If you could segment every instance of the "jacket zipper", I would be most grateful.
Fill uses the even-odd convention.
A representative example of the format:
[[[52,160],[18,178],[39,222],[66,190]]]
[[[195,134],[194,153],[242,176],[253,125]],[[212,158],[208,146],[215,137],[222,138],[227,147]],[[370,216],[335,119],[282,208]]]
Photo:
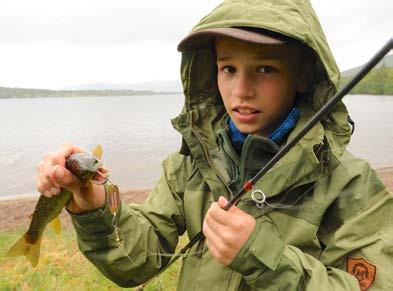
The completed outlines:
[[[322,143],[318,145],[318,147],[315,152],[315,156],[317,156],[317,158],[320,151],[324,145],[323,143]]]
[[[241,156],[240,158],[239,171],[240,187],[242,187],[246,179],[245,178],[245,168],[244,166],[246,158],[246,155],[248,155],[247,147],[248,148],[250,143],[249,140],[251,140],[246,138],[245,142],[244,140]]]
[[[224,184],[230,195],[230,197],[233,197],[234,195],[233,193],[221,172],[218,169],[211,160],[209,156],[208,151],[205,145],[204,145],[200,136],[199,133],[197,133],[193,127],[192,122],[192,112],[190,112],[190,125],[192,133],[194,134],[200,144],[202,148],[206,159],[208,163],[213,170],[219,178],[223,184]]]
[[[229,280],[228,278],[227,290],[231,290],[229,289],[230,287],[233,274],[234,271],[232,269],[230,272]]]

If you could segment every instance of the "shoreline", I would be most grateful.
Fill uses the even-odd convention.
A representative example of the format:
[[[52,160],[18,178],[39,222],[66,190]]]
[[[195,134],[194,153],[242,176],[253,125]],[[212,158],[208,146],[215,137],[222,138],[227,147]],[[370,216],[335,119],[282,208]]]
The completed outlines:
[[[389,166],[383,167],[373,169],[377,172],[379,177],[389,189],[393,192],[393,166]],[[0,203],[9,202],[20,201],[22,202],[28,200],[37,200],[39,196],[37,193],[24,193],[26,194],[12,195],[0,196]],[[153,188],[134,188],[123,191],[120,192],[122,198],[126,196],[126,199],[133,199],[129,198],[141,192],[151,191]],[[143,202],[145,200],[138,202],[137,203]],[[146,195],[147,196],[148,192]]]
[[[17,198],[10,200],[0,200],[0,231],[14,231],[21,228],[27,229],[28,226],[37,201],[39,197],[35,196],[36,197],[27,197]],[[137,203],[139,204],[143,202],[151,191],[151,189],[137,189],[133,190],[123,191],[122,190],[121,195],[122,200],[126,203]],[[60,217],[62,228],[68,229],[72,228],[71,219],[66,210],[63,209],[60,215]]]
[[[32,200],[36,200],[38,199],[40,195],[36,193],[26,193],[24,194],[12,195],[0,196],[0,203],[7,202],[21,201]],[[142,188],[137,188],[129,189],[124,191],[120,191],[120,194],[123,198],[123,196],[128,197],[141,192],[150,191],[153,189],[146,187]]]
[[[20,229],[22,228],[27,229],[30,221],[30,217],[34,210],[38,196],[29,196],[27,195],[23,197],[15,197],[14,199],[4,200],[0,199],[0,206],[1,210],[0,215],[0,231],[10,231]],[[152,189],[133,189],[126,191],[121,191],[121,199],[126,203],[143,203]],[[384,168],[375,169],[379,177],[390,191],[393,191],[393,167],[384,167]],[[72,225],[70,217],[64,209],[60,215],[62,226],[66,229],[72,228]]]

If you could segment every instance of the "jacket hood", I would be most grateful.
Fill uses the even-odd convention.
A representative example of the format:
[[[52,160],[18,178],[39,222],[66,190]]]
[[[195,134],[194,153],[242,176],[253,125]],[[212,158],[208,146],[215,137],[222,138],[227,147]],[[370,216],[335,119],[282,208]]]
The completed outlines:
[[[318,19],[309,1],[305,0],[226,0],[200,21],[191,31],[190,35],[206,29],[232,27],[252,27],[271,31],[296,40],[310,48],[316,55],[312,88],[309,92],[302,106],[307,108],[307,112],[316,112],[336,93],[340,77],[338,68],[329,47]],[[211,150],[217,147],[215,136],[216,131],[223,126],[223,121],[226,114],[216,82],[216,61],[212,47],[206,47],[190,51],[182,51],[181,75],[185,98],[185,104],[181,115],[172,121],[175,128],[182,133],[186,148],[191,148],[195,146],[188,136],[187,129],[192,129],[193,133],[199,135],[198,140],[206,145],[207,150]],[[341,101],[329,115],[324,118],[321,123],[324,133],[325,140],[327,140],[334,156],[339,160],[349,141],[351,133],[351,127],[348,121],[348,114],[344,105]]]

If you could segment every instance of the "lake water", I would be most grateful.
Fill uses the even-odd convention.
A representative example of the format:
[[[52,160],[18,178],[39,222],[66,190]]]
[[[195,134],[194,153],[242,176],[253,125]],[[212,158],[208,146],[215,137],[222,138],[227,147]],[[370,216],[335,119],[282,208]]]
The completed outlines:
[[[171,126],[170,119],[177,116],[182,107],[184,97],[180,94],[162,95],[118,97],[44,98],[20,99],[0,99],[0,198],[30,195],[38,195],[35,190],[36,167],[44,154],[55,150],[62,143],[67,141],[88,149],[99,143],[104,147],[103,161],[111,171],[112,179],[118,183],[121,189],[150,188],[160,176],[162,160],[170,153],[178,150],[181,143],[181,137]],[[375,168],[393,166],[393,96],[379,96],[353,95],[345,97],[344,101],[348,106],[351,116],[356,121],[356,130],[353,136],[349,150],[358,156],[367,159]]]

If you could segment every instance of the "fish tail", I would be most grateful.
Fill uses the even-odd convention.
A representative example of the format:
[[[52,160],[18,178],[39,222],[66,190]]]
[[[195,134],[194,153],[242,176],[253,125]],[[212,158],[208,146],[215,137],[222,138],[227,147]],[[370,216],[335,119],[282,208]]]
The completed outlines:
[[[33,267],[34,267],[38,264],[40,253],[40,249],[41,239],[38,239],[36,242],[32,243],[28,243],[29,239],[26,239],[27,234],[25,234],[10,248],[6,255],[6,257],[16,257],[25,255],[28,260],[29,260]]]

